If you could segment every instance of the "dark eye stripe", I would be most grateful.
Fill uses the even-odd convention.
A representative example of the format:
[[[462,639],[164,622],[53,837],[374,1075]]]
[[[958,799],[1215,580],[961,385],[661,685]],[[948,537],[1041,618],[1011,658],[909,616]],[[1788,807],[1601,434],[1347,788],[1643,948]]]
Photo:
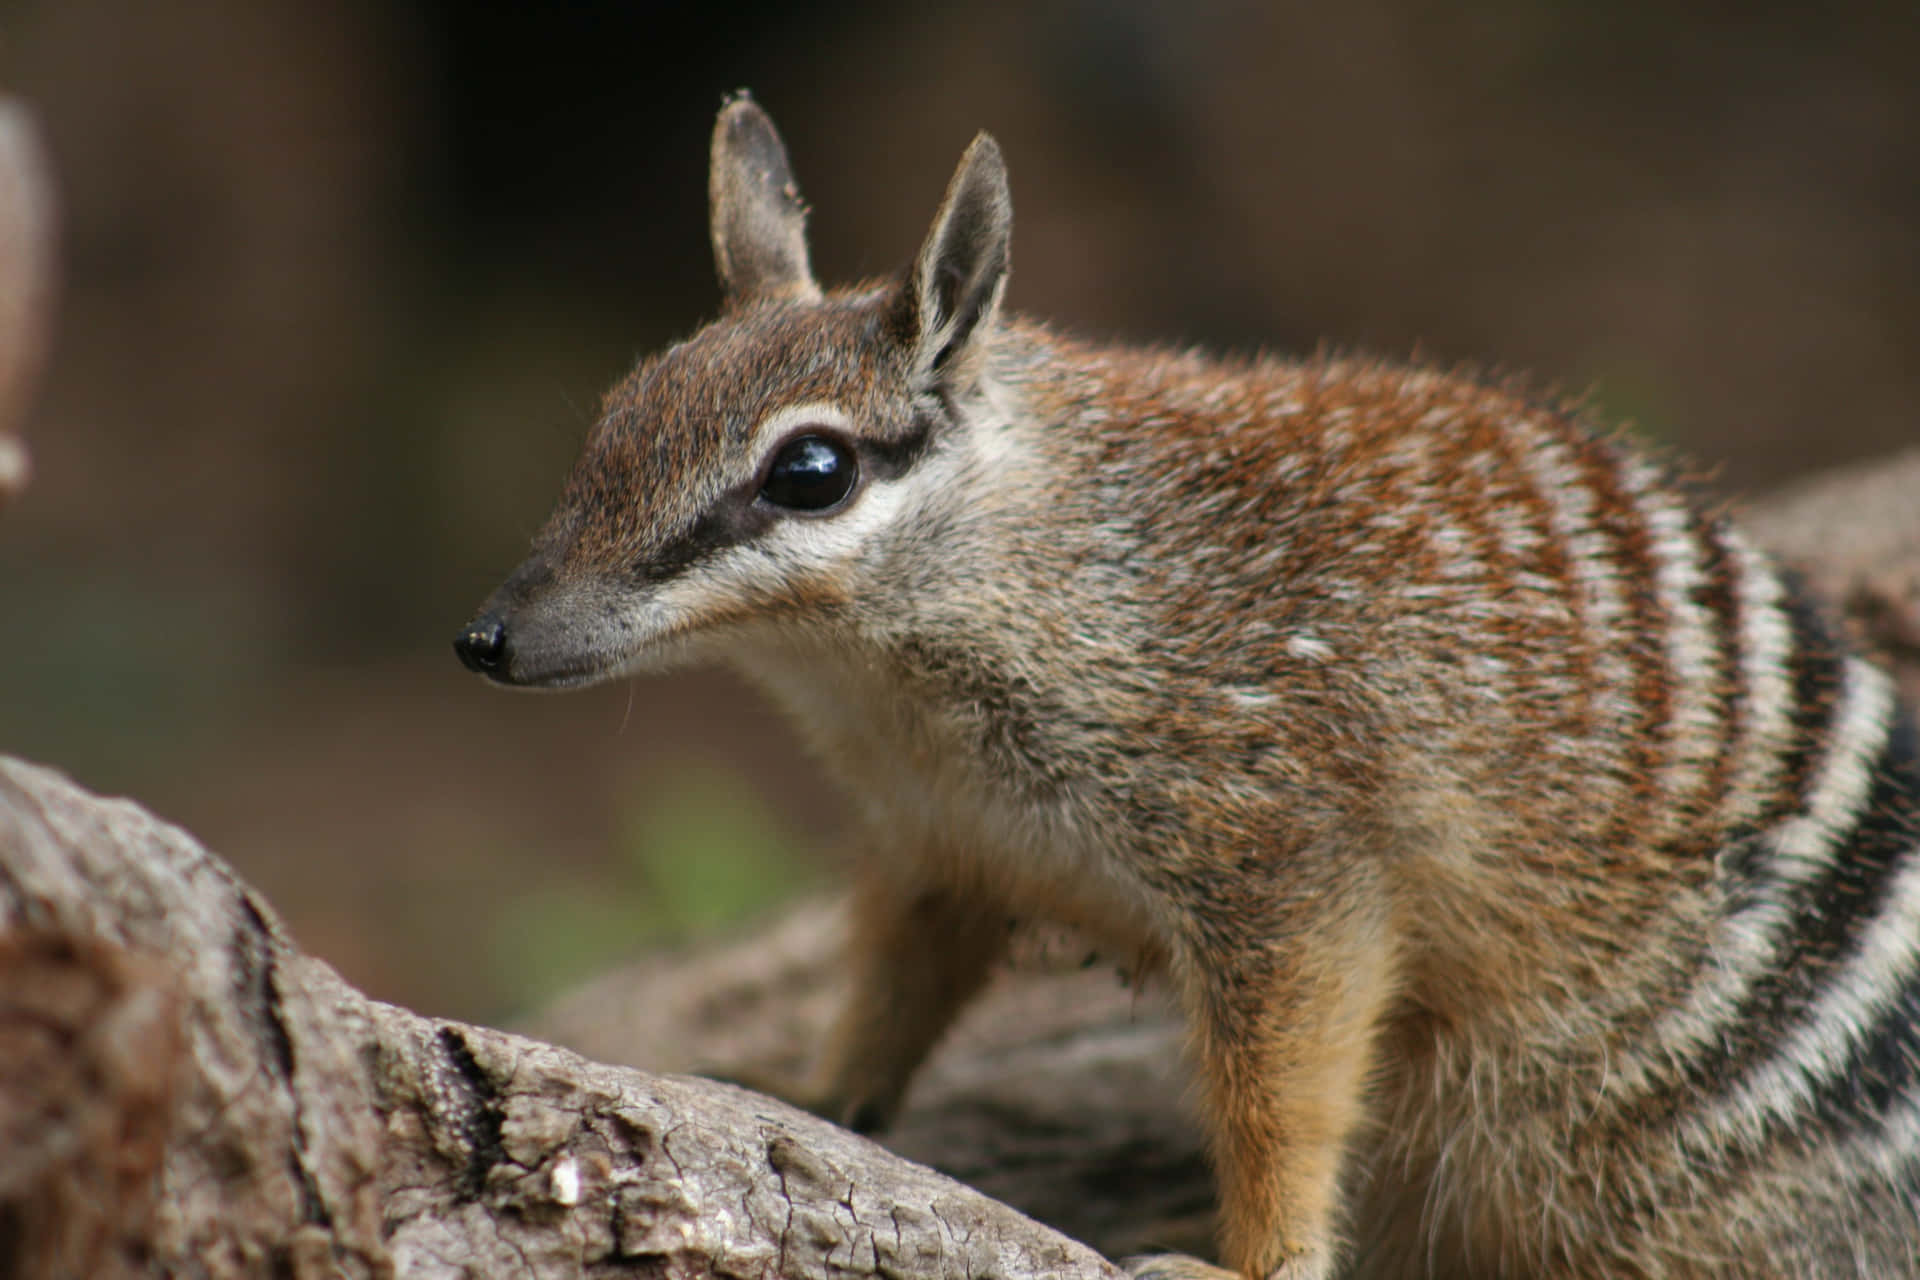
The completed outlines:
[[[933,445],[938,421],[932,413],[918,411],[911,421],[908,432],[901,437],[890,439],[870,439],[862,442],[861,449],[864,458],[870,458],[872,462],[871,472],[876,478],[893,479],[909,471],[925,457]]]
[[[757,537],[781,517],[782,508],[770,500],[762,501],[765,486],[750,483],[722,496],[682,534],[632,567],[635,577],[647,583],[661,583],[677,577],[725,549]],[[914,414],[906,434],[894,439],[861,441],[855,453],[857,474],[880,480],[896,479],[914,467],[931,452],[941,424],[940,410],[922,409]]]
[[[656,583],[668,581],[729,547],[751,540],[765,530],[776,517],[752,502],[751,492],[726,499],[698,519],[683,535],[634,566],[635,575],[642,581]]]

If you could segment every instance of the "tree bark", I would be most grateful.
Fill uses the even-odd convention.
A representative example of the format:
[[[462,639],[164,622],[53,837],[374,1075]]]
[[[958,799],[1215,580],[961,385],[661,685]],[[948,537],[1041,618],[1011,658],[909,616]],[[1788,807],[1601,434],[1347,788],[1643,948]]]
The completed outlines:
[[[927,1277],[1116,1275],[1096,1253],[977,1192],[825,1122],[735,1086],[606,1066],[526,1037],[426,1018],[369,1000],[290,944],[270,908],[192,838],[127,802],[93,798],[46,768],[0,760],[0,1274],[28,1277],[195,1276],[825,1276],[845,1273]]]

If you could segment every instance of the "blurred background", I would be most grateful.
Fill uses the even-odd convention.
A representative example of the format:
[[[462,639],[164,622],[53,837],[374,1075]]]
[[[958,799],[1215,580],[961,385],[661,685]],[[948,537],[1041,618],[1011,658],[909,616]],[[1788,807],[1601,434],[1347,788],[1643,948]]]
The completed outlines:
[[[1738,494],[1920,438],[1920,20],[1911,4],[1680,6],[1646,0],[1165,4],[1090,0],[940,6],[785,2],[496,5],[463,0],[17,0],[0,6],[0,84],[39,111],[63,191],[65,290],[49,373],[29,428],[37,479],[0,528],[0,749],[53,764],[187,826],[263,888],[303,942],[373,994],[437,1014],[497,1020],[623,953],[731,922],[828,875],[841,806],[768,710],[732,679],[711,672],[552,698],[504,696],[458,669],[448,641],[527,545],[607,387],[639,354],[693,328],[715,308],[704,208],[707,132],[723,91],[750,85],[782,127],[812,205],[815,268],[828,282],[891,271],[913,254],[957,155],[978,127],[995,131],[1010,161],[1016,209],[1013,305],[1090,334],[1294,353],[1320,344],[1528,370],[1704,461]]]

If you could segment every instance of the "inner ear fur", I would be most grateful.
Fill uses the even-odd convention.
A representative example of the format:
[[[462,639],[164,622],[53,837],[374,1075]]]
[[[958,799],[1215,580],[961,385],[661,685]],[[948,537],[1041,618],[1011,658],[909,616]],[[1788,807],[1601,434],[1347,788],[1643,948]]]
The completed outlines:
[[[995,324],[1010,269],[1011,204],[1007,176],[1000,150],[990,134],[978,134],[961,159],[901,297],[901,328],[911,345],[913,365],[921,376],[944,382],[969,381],[978,375],[978,359]]]
[[[717,118],[712,138],[709,188],[712,238],[716,269],[728,308],[765,300],[813,301],[822,297],[811,271],[805,233],[806,208],[792,174],[785,146],[767,113],[743,91],[727,100]]]

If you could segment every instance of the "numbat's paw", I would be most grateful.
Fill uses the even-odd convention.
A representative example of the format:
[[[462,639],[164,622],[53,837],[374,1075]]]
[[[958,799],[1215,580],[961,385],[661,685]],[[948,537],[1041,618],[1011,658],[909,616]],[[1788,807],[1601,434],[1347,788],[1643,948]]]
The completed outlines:
[[[1331,1260],[1323,1254],[1315,1253],[1301,1256],[1282,1264],[1271,1273],[1267,1280],[1327,1280],[1335,1273]]]
[[[1186,1255],[1159,1254],[1132,1257],[1122,1261],[1121,1266],[1133,1280],[1245,1280],[1241,1273],[1223,1268]],[[1265,1280],[1326,1280],[1332,1273],[1330,1262],[1323,1256],[1307,1255],[1282,1263]]]

